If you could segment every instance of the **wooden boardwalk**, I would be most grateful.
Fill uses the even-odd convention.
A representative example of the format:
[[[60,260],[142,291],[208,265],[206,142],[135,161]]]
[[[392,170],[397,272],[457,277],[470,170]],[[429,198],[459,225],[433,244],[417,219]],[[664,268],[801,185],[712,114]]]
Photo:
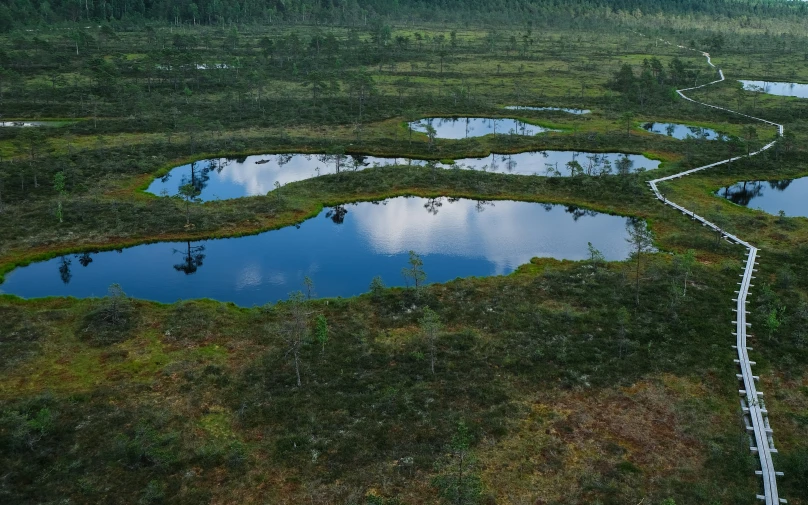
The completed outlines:
[[[736,298],[732,300],[735,304],[736,321],[734,321],[736,342],[733,348],[737,349],[737,357],[735,361],[740,371],[737,375],[740,386],[738,391],[746,429],[750,436],[750,450],[758,456],[761,469],[755,472],[762,478],[763,494],[756,496],[768,505],[777,505],[787,501],[779,497],[776,477],[783,474],[775,471],[771,455],[777,452],[772,437],[772,431],[762,393],[757,390],[756,382],[760,377],[753,375],[752,367],[756,363],[749,360],[748,351],[752,349],[747,346],[747,329],[752,325],[746,322],[747,310],[747,299],[757,265],[758,249],[749,243],[723,230],[713,223],[675,203],[668,200],[660,193],[657,184],[734,161],[746,157],[739,156],[650,181],[651,190],[660,201],[719,233],[730,243],[736,243],[746,247],[748,253]],[[719,79],[703,85],[676,91],[683,98],[694,103],[747,117],[777,128],[778,138],[748,156],[754,156],[771,148],[783,134],[783,125],[721,107],[696,101],[686,96],[683,92],[700,88],[724,81],[723,71],[717,69]],[[712,62],[709,53],[697,51],[706,57],[709,65],[716,68]],[[682,46],[677,46],[683,49],[689,49]]]

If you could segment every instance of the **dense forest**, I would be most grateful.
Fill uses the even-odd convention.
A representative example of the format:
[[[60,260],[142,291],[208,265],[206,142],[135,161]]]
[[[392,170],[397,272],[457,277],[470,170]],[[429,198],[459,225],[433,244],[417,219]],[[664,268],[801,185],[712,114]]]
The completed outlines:
[[[195,0],[57,0],[41,2],[33,0],[9,0],[0,5],[0,32],[16,27],[68,21],[120,21],[135,22],[155,20],[177,24],[263,23],[277,21],[351,25],[364,24],[376,18],[395,18],[427,21],[442,20],[508,22],[529,16],[537,21],[593,17],[600,17],[621,13],[637,16],[648,14],[704,15],[714,17],[796,17],[808,14],[808,3],[777,0],[572,0],[568,1],[516,0],[438,0]]]

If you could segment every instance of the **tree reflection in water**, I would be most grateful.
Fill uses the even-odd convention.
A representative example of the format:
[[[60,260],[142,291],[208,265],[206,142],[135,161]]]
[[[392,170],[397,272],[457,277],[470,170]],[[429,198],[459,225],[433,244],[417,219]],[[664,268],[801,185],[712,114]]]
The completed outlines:
[[[60,278],[64,284],[69,284],[73,276],[71,270],[72,260],[65,256],[61,256],[59,260],[59,267],[58,267]],[[74,256],[78,261],[81,266],[86,267],[93,262],[92,254],[96,252],[85,252],[80,254],[75,254]]]
[[[86,252],[79,255],[77,253],[76,257],[77,257],[79,262],[83,267],[87,267],[89,264],[93,262],[93,258],[91,256],[92,253],[88,252]]]
[[[352,154],[348,157],[350,158],[347,163],[350,168],[354,171],[367,167],[369,164],[366,160],[367,156],[363,155]]]
[[[72,274],[70,268],[71,260],[65,256],[61,256],[58,271],[59,269],[60,278],[64,284],[68,284],[72,278]]]
[[[195,246],[191,245],[190,241],[187,241],[187,247],[185,251],[174,249],[174,253],[179,253],[183,254],[183,259],[181,263],[173,265],[173,267],[176,271],[180,271],[188,275],[195,273],[203,264],[205,246],[201,245]]]
[[[744,206],[748,206],[752,199],[762,195],[762,181],[745,181],[732,186],[727,186],[720,192],[723,197],[738,205]]]
[[[216,164],[212,161],[210,161],[203,166],[198,167],[198,162],[191,162],[191,168],[190,177],[184,175],[180,186],[189,184],[193,187],[197,196],[205,189],[210,179],[210,173],[216,169]]]
[[[344,205],[339,205],[332,208],[326,212],[325,217],[331,219],[333,223],[338,224],[342,224],[348,211]]]
[[[596,216],[598,213],[592,210],[584,209],[571,205],[565,207],[565,211],[573,216],[573,221],[578,221],[581,217],[588,216]],[[548,210],[552,209],[552,205],[547,211]]]
[[[459,198],[447,197],[428,198],[423,206],[430,215],[437,215],[444,202],[451,204],[460,200]],[[587,216],[595,216],[599,214],[595,211],[581,208],[573,205],[565,206],[565,211],[573,216],[573,220],[576,221],[582,217]],[[494,207],[496,202],[484,200],[475,200],[474,209],[478,212],[482,212],[488,207]],[[335,207],[325,215],[334,221],[334,215],[339,207]],[[552,204],[540,204],[546,212],[550,212],[555,206]],[[340,215],[340,220],[348,211],[344,209],[344,213]]]
[[[719,190],[718,194],[723,197],[738,205],[744,206],[748,206],[753,199],[757,197],[763,196],[764,183],[767,183],[770,188],[776,191],[785,191],[794,180],[792,179],[784,179],[786,180],[762,181],[743,181],[731,186],[727,186]]]
[[[430,198],[425,202],[423,206],[427,211],[428,213],[434,215],[438,215],[439,209],[443,204],[441,196],[436,198]]]
[[[793,181],[793,179],[788,179],[784,180],[774,181],[769,181],[770,187],[778,191],[783,191],[788,188],[788,187]]]
[[[479,213],[483,212],[485,210],[486,206],[494,207],[494,202],[490,201],[481,200],[477,200],[475,203],[475,210]]]

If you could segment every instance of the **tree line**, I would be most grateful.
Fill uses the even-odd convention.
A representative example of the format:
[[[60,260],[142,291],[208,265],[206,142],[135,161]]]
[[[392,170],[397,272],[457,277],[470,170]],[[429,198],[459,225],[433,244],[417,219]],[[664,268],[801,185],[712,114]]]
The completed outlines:
[[[619,92],[626,101],[636,103],[643,109],[650,104],[660,104],[674,101],[676,97],[675,89],[686,85],[695,86],[699,77],[705,76],[701,68],[695,68],[676,57],[669,61],[667,67],[656,57],[643,60],[639,75],[635,74],[634,68],[628,63],[623,64],[619,70],[613,74],[612,78],[606,85],[611,89]]]
[[[149,20],[177,24],[265,23],[282,22],[343,24],[363,24],[378,18],[431,21],[441,20],[490,22],[494,20],[505,22],[530,18],[556,24],[560,16],[567,18],[599,16],[607,12],[636,15],[653,14],[695,14],[713,17],[754,16],[779,16],[796,17],[808,14],[808,7],[802,2],[787,2],[780,0],[717,0],[706,2],[695,0],[490,0],[400,0],[393,2],[386,0],[52,0],[46,3],[35,0],[8,0],[0,6],[0,31],[6,31],[15,27],[64,22],[139,21]]]

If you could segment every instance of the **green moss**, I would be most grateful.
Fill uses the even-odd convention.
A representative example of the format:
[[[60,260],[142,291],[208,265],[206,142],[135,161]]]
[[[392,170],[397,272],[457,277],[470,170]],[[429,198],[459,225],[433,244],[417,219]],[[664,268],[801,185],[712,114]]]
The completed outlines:
[[[200,418],[199,423],[200,427],[205,431],[208,436],[220,441],[235,439],[235,435],[232,429],[232,420],[229,412],[219,411],[215,411],[204,415]]]

